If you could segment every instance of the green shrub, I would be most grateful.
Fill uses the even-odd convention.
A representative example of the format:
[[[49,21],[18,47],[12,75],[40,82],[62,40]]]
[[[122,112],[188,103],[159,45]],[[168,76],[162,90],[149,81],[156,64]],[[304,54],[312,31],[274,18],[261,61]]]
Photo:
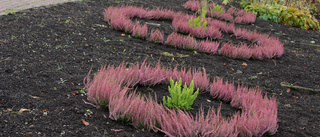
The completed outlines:
[[[190,110],[193,108],[191,107],[199,92],[199,90],[198,88],[196,92],[194,92],[194,85],[193,80],[190,84],[190,85],[189,89],[186,84],[185,82],[185,84],[182,91],[181,90],[182,82],[181,77],[179,81],[180,82],[174,82],[170,77],[170,85],[168,88],[171,97],[168,97],[167,95],[167,101],[165,97],[163,97],[163,105],[164,105],[170,108],[177,108],[181,109]]]
[[[219,12],[221,15],[223,12],[223,11],[222,7],[218,4],[214,6],[213,9],[211,7],[210,12],[212,13],[214,11]]]
[[[200,20],[200,17],[194,19],[191,17],[192,18],[188,21],[188,25],[194,27],[202,27],[206,29],[207,27],[207,21],[203,19]]]
[[[257,15],[257,18],[260,18],[266,20],[270,20],[277,23],[281,23],[286,25],[288,26],[299,27],[299,28],[316,30],[320,31],[319,24],[318,20],[307,11],[300,10],[297,8],[292,7],[288,7],[281,5],[275,4],[277,5],[259,5],[255,4],[251,4],[246,6],[245,8],[246,12],[251,12]]]

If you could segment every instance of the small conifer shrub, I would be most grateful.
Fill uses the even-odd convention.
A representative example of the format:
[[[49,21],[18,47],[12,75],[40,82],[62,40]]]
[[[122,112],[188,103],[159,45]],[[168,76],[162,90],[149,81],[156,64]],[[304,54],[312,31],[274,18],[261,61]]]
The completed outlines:
[[[167,95],[167,100],[164,96],[163,99],[163,104],[168,107],[171,108],[177,108],[186,110],[190,110],[193,108],[191,107],[199,92],[199,87],[195,93],[194,90],[194,86],[193,79],[191,82],[189,87],[188,89],[186,82],[185,84],[182,91],[181,90],[182,82],[181,77],[179,81],[180,82],[174,82],[171,77],[170,80],[170,86],[168,87],[171,97],[168,97]]]

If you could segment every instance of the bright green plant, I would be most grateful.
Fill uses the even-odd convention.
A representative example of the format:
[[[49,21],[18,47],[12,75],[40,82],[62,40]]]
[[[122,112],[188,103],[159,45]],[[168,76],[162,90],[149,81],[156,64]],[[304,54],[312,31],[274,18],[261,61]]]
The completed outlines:
[[[194,101],[199,93],[199,89],[198,88],[196,92],[194,92],[194,85],[193,80],[190,84],[190,85],[189,89],[186,84],[185,82],[185,84],[182,91],[181,90],[182,82],[181,77],[179,81],[180,82],[174,82],[171,77],[170,80],[170,85],[168,88],[171,97],[167,96],[167,100],[164,95],[163,100],[163,104],[168,107],[171,108],[177,108],[181,109],[190,110],[193,108],[191,107]]]
[[[222,7],[218,4],[214,6],[213,9],[211,7],[210,12],[212,13],[214,11],[219,12],[221,15],[223,12],[223,11]]]
[[[191,17],[192,18],[188,21],[188,25],[194,27],[200,27],[207,28],[207,21],[203,19],[200,20],[200,17],[194,19]]]
[[[208,5],[207,7],[207,0],[202,0],[201,3],[201,17],[204,18],[206,17]]]

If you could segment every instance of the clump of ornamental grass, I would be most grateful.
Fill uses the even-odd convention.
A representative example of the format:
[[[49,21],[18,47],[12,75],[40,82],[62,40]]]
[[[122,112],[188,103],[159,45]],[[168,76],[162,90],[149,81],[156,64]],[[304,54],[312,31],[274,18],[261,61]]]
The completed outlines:
[[[149,41],[156,43],[162,44],[164,40],[164,36],[162,32],[159,32],[161,31],[157,29],[155,30],[151,30],[150,36],[149,37]]]
[[[137,38],[145,40],[147,37],[148,31],[147,24],[144,24],[142,27],[138,22],[133,26],[132,31],[132,36],[133,36]]]
[[[192,108],[191,106],[199,93],[199,89],[198,88],[196,92],[194,92],[194,84],[192,80],[189,88],[185,82],[183,89],[181,91],[182,82],[181,77],[179,81],[180,82],[174,82],[170,77],[170,85],[168,88],[171,97],[163,97],[163,104],[168,107],[171,108],[178,108],[184,110],[191,110]]]
[[[183,36],[182,36],[177,33],[174,32],[172,33],[168,36],[166,42],[165,40],[165,45],[173,47],[177,47],[182,48],[182,46]]]
[[[200,52],[202,52],[210,54],[215,54],[217,51],[220,43],[218,42],[214,42],[207,39],[206,41],[203,40],[200,42],[198,47]]]

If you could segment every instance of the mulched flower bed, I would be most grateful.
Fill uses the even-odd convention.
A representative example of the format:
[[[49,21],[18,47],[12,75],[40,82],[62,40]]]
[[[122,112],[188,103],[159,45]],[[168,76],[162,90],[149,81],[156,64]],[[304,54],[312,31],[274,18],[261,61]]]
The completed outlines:
[[[219,78],[236,84],[247,85],[251,87],[258,87],[269,96],[275,96],[278,102],[278,129],[274,136],[319,136],[320,114],[319,102],[320,96],[315,93],[280,87],[282,83],[314,89],[320,89],[320,74],[319,51],[313,47],[320,44],[320,32],[289,27],[284,25],[258,19],[252,24],[246,25],[235,24],[235,26],[262,33],[266,33],[279,38],[284,45],[284,54],[279,58],[263,60],[241,60],[233,59],[220,55],[211,55],[173,48],[138,39],[122,32],[111,29],[103,19],[102,13],[106,7],[127,4],[152,8],[161,7],[190,14],[194,14],[181,6],[187,1],[183,0],[169,1],[158,1],[154,0],[144,1],[104,1],[97,0],[74,3],[67,3],[52,7],[32,9],[11,15],[0,16],[0,105],[1,109],[0,118],[1,136],[22,136],[26,135],[39,136],[165,136],[160,132],[148,131],[144,129],[137,129],[128,124],[115,121],[108,118],[108,110],[98,109],[91,105],[87,104],[87,96],[80,93],[83,86],[83,80],[92,67],[92,72],[96,72],[103,66],[108,64],[117,66],[123,62],[128,62],[128,66],[142,61],[148,56],[148,64],[156,65],[160,57],[162,65],[170,67],[205,68],[210,79]],[[210,107],[219,108],[221,101],[204,94],[200,94],[195,101],[193,108],[197,111],[201,106],[207,109]],[[137,91],[147,95],[156,93],[159,98],[169,95],[165,84],[153,86],[136,85]],[[150,22],[161,24],[160,30],[164,32],[165,39],[173,32],[170,21],[162,21],[137,19],[142,22]],[[229,117],[238,110],[231,107],[229,103],[223,103],[221,107],[222,116]],[[239,43],[243,41],[225,34],[218,42],[227,42]],[[238,0],[230,4],[239,8]]]

